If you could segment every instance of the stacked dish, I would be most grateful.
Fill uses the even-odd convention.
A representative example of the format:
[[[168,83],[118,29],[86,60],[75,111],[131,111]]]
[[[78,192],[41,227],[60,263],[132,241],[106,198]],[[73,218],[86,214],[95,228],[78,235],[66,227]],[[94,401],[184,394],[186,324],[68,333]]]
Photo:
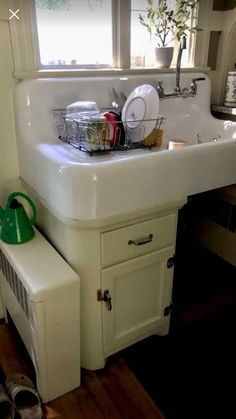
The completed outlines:
[[[108,122],[109,126],[109,134],[110,144],[112,148],[119,147],[120,145],[124,145],[125,141],[125,133],[122,121],[121,120],[121,114],[120,112],[112,111],[108,111],[110,112],[105,112],[104,115],[106,118]]]
[[[131,141],[132,143],[144,141],[153,131],[157,127],[158,123],[159,105],[159,96],[156,89],[152,86],[148,84],[144,84],[135,88],[132,92],[128,97],[123,108],[122,115],[122,120],[125,128],[125,132],[127,139]]]
[[[158,122],[160,122],[159,113],[159,97],[156,89],[152,86],[148,84],[144,84],[135,88],[128,97],[124,104],[122,112],[118,112],[118,110],[109,110],[105,112],[101,112],[96,102],[88,101],[78,101],[71,104],[66,107],[66,114],[64,118],[65,126],[65,140],[80,149],[88,151],[107,151],[111,149],[118,149],[135,148],[141,146],[157,144],[160,136]]]

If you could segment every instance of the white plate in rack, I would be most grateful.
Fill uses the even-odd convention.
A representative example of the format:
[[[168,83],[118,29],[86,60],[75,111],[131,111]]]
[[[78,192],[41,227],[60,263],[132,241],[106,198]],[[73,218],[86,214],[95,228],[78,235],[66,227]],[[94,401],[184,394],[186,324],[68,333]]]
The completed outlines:
[[[156,89],[152,86],[148,84],[144,84],[135,88],[132,92],[128,97],[124,105],[122,113],[122,121],[126,130],[126,131],[132,142],[139,142],[143,140],[149,135],[156,126],[158,116],[159,112],[159,96]]]

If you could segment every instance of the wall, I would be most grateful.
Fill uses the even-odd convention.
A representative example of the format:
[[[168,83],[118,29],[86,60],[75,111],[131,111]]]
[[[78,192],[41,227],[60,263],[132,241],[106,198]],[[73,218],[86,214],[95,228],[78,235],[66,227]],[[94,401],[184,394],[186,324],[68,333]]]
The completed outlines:
[[[14,79],[12,75],[13,71],[13,65],[10,34],[9,30],[8,11],[3,10],[3,8],[0,4],[0,93],[0,110],[1,108],[0,117],[0,203],[2,203],[2,191],[5,190],[5,182],[15,178],[18,176],[18,169],[16,149],[16,143],[14,123],[13,104],[13,92],[16,81]]]
[[[234,9],[226,11],[211,11],[210,18],[209,31],[220,31],[221,33],[218,47],[216,63],[216,70],[211,72],[209,75],[212,83],[212,95],[211,99],[212,103],[219,104],[223,104],[224,100],[225,92],[225,88],[227,75],[227,71],[232,70],[233,66],[236,61],[236,48],[235,44],[236,32],[236,6]]]
[[[11,44],[8,17],[8,10],[4,9],[2,2],[0,5],[0,204],[5,206],[5,201],[8,193],[8,189],[11,189],[12,181],[14,184],[14,179],[18,177],[18,169],[16,149],[16,142],[14,125],[13,106],[13,91],[15,83],[14,79],[12,75],[13,69],[13,65],[11,49]],[[4,317],[0,299],[0,318]]]

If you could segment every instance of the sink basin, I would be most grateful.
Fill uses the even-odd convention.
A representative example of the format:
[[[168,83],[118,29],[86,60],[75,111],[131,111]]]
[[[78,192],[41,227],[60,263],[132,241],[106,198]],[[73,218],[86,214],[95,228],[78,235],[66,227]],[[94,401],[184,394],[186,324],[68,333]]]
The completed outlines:
[[[164,142],[162,148],[130,150],[121,152],[117,151],[101,154],[89,154],[79,151],[57,139],[52,116],[52,109],[62,107],[77,100],[94,100],[102,107],[111,102],[110,91],[114,87],[128,95],[137,84],[148,83],[157,84],[157,75],[145,76],[138,75],[122,80],[118,77],[99,78],[99,84],[97,78],[51,79],[32,80],[19,83],[16,89],[15,101],[17,128],[17,143],[21,178],[54,210],[63,217],[82,221],[97,220],[128,213],[135,210],[140,211],[180,199],[193,194],[231,184],[236,182],[236,123],[214,119],[210,113],[210,83],[208,78],[199,84],[197,97],[192,98],[174,98],[160,101],[160,114],[167,116],[164,127]],[[196,144],[196,134],[206,129],[220,133],[222,140],[212,143]],[[186,146],[180,149],[168,150],[169,139],[181,139],[186,141]],[[174,85],[174,74],[162,75],[161,78],[167,86]],[[197,74],[182,75],[182,84],[189,84],[191,79]]]

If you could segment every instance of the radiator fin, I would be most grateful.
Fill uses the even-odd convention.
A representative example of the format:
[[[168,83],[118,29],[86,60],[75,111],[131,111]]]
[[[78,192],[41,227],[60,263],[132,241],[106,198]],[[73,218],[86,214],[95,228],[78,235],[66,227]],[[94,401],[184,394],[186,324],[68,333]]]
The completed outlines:
[[[4,255],[2,251],[0,249],[0,267],[9,285],[18,301],[26,315],[29,320],[33,317],[31,311],[31,304],[30,297],[26,289],[22,283],[20,279],[12,267],[8,260]]]

